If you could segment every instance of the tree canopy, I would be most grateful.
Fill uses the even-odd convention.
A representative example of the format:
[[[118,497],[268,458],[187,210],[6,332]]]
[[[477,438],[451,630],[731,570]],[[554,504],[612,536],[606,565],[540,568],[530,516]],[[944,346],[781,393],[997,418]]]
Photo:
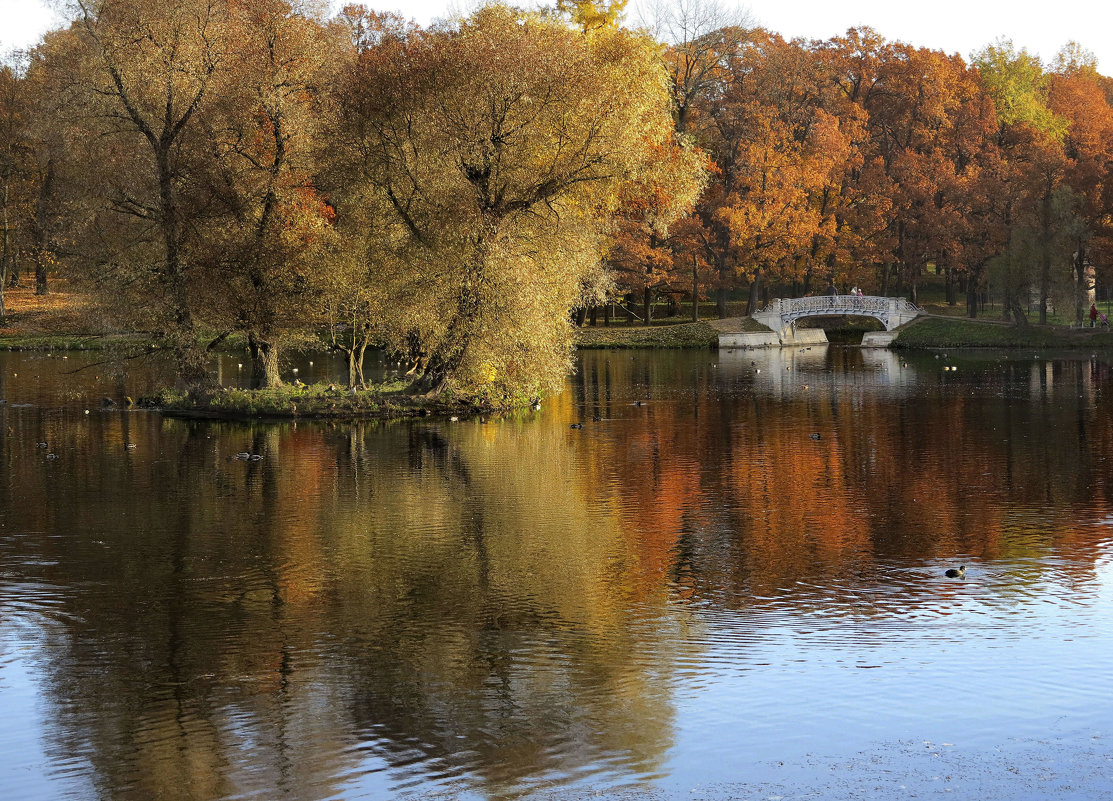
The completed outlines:
[[[1004,39],[987,45],[970,60],[886,39],[865,27],[825,41],[784,40],[707,0],[661,10],[646,26],[660,37],[622,25],[623,2],[566,1],[536,12],[495,4],[426,28],[352,4],[330,18],[315,4],[268,0],[75,0],[67,26],[49,33],[19,69],[0,69],[0,279],[18,278],[20,265],[35,265],[44,291],[47,267],[62,269],[98,296],[103,313],[121,328],[153,332],[175,355],[187,386],[207,384],[206,351],[232,333],[247,339],[260,384],[279,384],[281,350],[308,332],[321,332],[349,356],[353,384],[361,383],[363,351],[381,346],[407,361],[415,391],[435,392],[462,385],[530,397],[556,387],[569,369],[573,319],[619,299],[648,321],[658,300],[713,295],[724,315],[730,298],[809,293],[834,280],[913,296],[926,270],[944,274],[951,301],[965,292],[968,314],[978,315],[987,287],[1002,295],[1008,316],[1022,323],[1030,303],[1082,312],[1087,290],[1112,276],[1113,85],[1083,48],[1072,42],[1048,65]]]

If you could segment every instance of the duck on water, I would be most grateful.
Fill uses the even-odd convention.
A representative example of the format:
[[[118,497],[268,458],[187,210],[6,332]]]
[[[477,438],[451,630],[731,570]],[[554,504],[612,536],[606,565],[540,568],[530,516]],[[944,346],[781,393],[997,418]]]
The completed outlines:
[[[947,570],[945,573],[946,576],[952,578],[964,578],[965,574],[965,566],[963,565],[956,569],[952,568]]]

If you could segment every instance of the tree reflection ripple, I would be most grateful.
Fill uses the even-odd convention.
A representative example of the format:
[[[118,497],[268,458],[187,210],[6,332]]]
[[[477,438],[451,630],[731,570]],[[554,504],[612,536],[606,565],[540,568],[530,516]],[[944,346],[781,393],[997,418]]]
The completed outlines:
[[[11,798],[185,798],[574,797],[595,792],[679,797],[826,785],[829,765],[848,764],[866,776],[871,753],[915,785],[929,769],[910,743],[952,743],[938,758],[966,766],[1045,741],[1050,768],[1081,781],[1100,766],[1112,662],[1109,493],[1113,427],[1108,363],[1068,357],[1031,364],[994,353],[952,357],[961,369],[943,373],[934,357],[815,347],[759,353],[585,353],[566,391],[539,411],[488,419],[355,424],[194,422],[88,404],[90,392],[140,392],[142,372],[63,389],[56,361],[0,358],[0,608],[1,775]],[[1018,758],[1018,768],[996,776],[1004,798],[1037,779],[1035,763]],[[33,387],[12,377],[36,369]],[[964,579],[943,575],[965,564]]]

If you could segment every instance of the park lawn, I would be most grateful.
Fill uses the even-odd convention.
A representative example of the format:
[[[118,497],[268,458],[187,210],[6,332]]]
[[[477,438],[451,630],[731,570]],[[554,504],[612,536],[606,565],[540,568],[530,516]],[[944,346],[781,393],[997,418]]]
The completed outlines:
[[[1031,325],[1023,326],[962,318],[925,317],[916,320],[900,330],[891,347],[897,348],[951,348],[976,347],[1014,348],[1109,348],[1113,347],[1113,330],[1106,328],[1097,329]]]
[[[621,324],[609,326],[588,326],[577,328],[574,335],[576,347],[584,349],[663,348],[711,348],[717,346],[719,330],[707,322],[629,327]]]

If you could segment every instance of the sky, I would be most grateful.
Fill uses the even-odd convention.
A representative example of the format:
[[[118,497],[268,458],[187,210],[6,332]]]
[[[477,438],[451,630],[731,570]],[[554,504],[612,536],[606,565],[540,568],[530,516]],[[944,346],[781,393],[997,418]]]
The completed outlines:
[[[848,4],[819,0],[754,0],[740,4],[754,21],[789,38],[798,37],[824,39],[844,33],[848,27],[869,25],[886,38],[966,56],[1003,36],[1049,63],[1063,44],[1073,39],[1097,56],[1101,73],[1113,76],[1113,2],[1094,0],[1061,0],[1050,5],[1018,0],[1007,6],[982,0],[935,0],[929,3],[902,3],[891,0],[857,0]],[[0,0],[0,53],[33,44],[54,19],[45,0]],[[468,0],[363,0],[366,5],[381,10],[397,10],[423,24],[468,5]]]

